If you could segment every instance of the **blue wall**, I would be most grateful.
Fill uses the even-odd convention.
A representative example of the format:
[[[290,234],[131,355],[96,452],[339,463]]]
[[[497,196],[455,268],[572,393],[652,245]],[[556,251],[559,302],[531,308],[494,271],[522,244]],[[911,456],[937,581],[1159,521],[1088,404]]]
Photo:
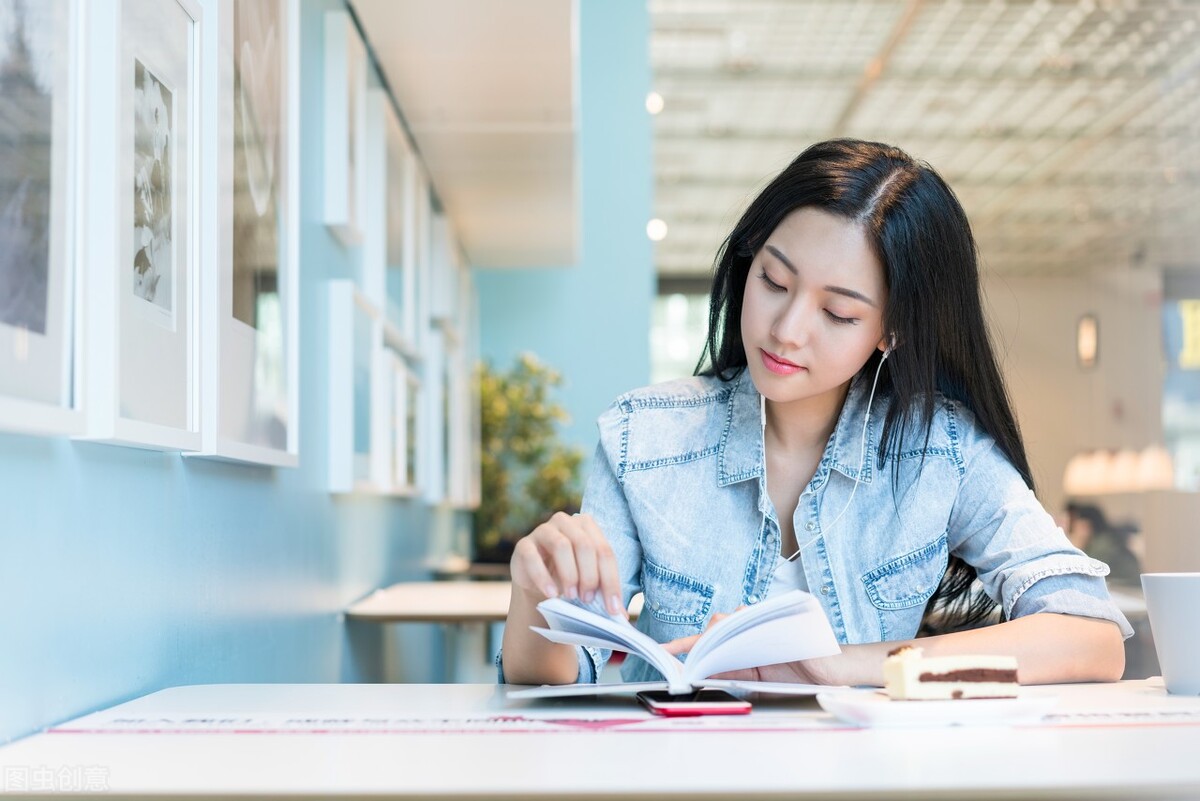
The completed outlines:
[[[322,137],[321,62],[324,10],[341,6],[340,0],[304,0],[302,22],[301,443],[302,467],[277,471],[111,446],[0,433],[0,743],[76,716],[173,685],[218,682],[321,682],[440,679],[442,649],[435,627],[407,626],[402,633],[342,621],[339,610],[379,585],[426,576],[428,565],[465,548],[468,519],[411,501],[330,496],[323,488],[326,428],[323,280],[352,275],[358,254],[341,249],[320,221]],[[520,350],[532,350],[563,371],[570,384],[562,394],[575,419],[568,436],[590,450],[594,418],[616,394],[648,380],[647,340],[653,281],[650,246],[643,229],[651,211],[651,125],[642,103],[649,87],[648,18],[644,3],[633,0],[581,0],[582,260],[562,269],[479,274],[484,355],[505,364]]]
[[[384,663],[411,681],[439,678],[441,648],[432,627],[410,627],[401,640],[399,654],[384,653],[394,640],[377,626],[345,626],[339,610],[377,586],[427,575],[423,566],[465,543],[465,519],[414,502],[364,498],[332,498],[324,489],[325,437],[323,279],[352,276],[355,254],[341,249],[320,222],[322,133],[321,62],[324,9],[340,7],[338,0],[307,0],[303,3],[301,317],[301,468],[277,470],[226,464],[120,447],[0,433],[0,742],[171,685],[216,682],[323,682],[381,680]]]
[[[595,419],[618,394],[649,382],[649,332],[655,281],[651,244],[644,229],[652,214],[652,121],[643,104],[651,82],[648,51],[650,22],[646,3],[635,0],[581,0],[580,5],[580,72],[582,243],[580,263],[557,269],[475,270],[480,302],[482,355],[500,369],[509,367],[519,352],[530,351],[563,374],[565,385],[557,395],[573,418],[563,434],[589,457],[596,442]]]

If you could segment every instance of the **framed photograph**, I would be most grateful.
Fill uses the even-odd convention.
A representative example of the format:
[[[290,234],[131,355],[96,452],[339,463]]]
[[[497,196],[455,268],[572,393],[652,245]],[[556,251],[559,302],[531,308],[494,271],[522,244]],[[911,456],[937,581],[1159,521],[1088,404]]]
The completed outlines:
[[[36,434],[76,434],[82,431],[80,371],[81,332],[76,322],[78,304],[77,255],[80,197],[78,145],[82,71],[80,10],[77,0],[0,0],[0,167],[0,429]]]
[[[441,500],[454,507],[467,508],[477,503],[478,437],[476,431],[478,415],[478,395],[473,376],[478,349],[473,321],[476,313],[471,275],[465,259],[452,234],[446,216],[434,212],[431,228],[430,289],[431,294],[430,323],[437,341],[436,351],[441,373],[439,410],[442,438],[435,446],[434,462],[443,475]]]
[[[383,311],[371,303],[351,280],[328,281],[329,365],[328,369],[329,449],[328,484],[330,492],[400,495],[414,495],[422,473],[417,442],[422,435],[422,383],[416,370],[396,347],[401,333],[384,318]]]
[[[217,279],[206,286],[202,356],[205,396],[202,455],[234,461],[281,466],[298,465],[298,214],[299,13],[296,0],[221,0],[221,52],[227,55],[221,65],[218,98],[219,137],[218,168],[209,182],[216,201],[212,229],[217,230]]]
[[[419,408],[421,384],[418,376],[399,352],[391,348],[385,348],[386,359],[390,363],[391,425],[391,486],[393,494],[416,494],[419,485],[417,446]]]
[[[349,279],[328,281],[329,364],[328,385],[329,433],[329,490],[336,493],[366,492],[381,493],[390,489],[391,452],[387,445],[391,416],[389,383],[391,367],[383,351],[383,322],[381,314]]]
[[[345,246],[357,246],[362,240],[366,163],[364,157],[366,125],[367,60],[365,46],[349,13],[343,10],[325,12],[324,169],[324,220],[330,229]]]
[[[433,222],[434,215],[430,193],[430,183],[422,167],[415,159],[413,165],[412,230],[410,237],[413,243],[414,263],[412,267],[414,278],[412,330],[404,329],[418,352],[426,353],[431,335],[431,321],[433,297],[432,281],[434,270]]]
[[[388,152],[386,136],[386,119],[391,109],[390,100],[385,90],[379,87],[371,87],[366,91],[365,130],[363,160],[367,166],[364,177],[363,237],[358,280],[361,291],[372,304],[386,311],[387,296],[388,231],[387,226],[388,202]]]
[[[90,269],[101,278],[88,292],[89,335],[88,438],[152,448],[193,451],[200,448],[198,325],[201,225],[203,214],[200,178],[203,155],[200,108],[204,50],[201,46],[202,6],[193,0],[126,0],[120,4],[115,65],[115,151],[110,158],[116,174],[111,184],[98,179],[98,192],[113,194],[95,205],[92,232],[108,224],[115,232],[115,259],[102,259]],[[100,219],[101,208],[113,209],[113,219]]]
[[[418,357],[415,346],[417,326],[417,261],[415,241],[416,228],[417,160],[396,113],[389,105],[384,112],[384,134],[386,141],[386,195],[385,199],[386,275],[385,282],[387,319],[399,328],[403,339],[399,349],[414,360]]]

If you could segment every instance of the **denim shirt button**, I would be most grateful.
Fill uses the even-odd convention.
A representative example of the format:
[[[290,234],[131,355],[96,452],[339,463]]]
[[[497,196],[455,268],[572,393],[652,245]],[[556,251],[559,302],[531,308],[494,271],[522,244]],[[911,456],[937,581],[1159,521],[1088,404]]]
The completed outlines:
[[[759,599],[758,595],[752,595],[748,597],[749,604],[753,604],[758,603]]]
[[[823,585],[821,589],[821,593],[824,595],[828,595],[830,591],[830,589],[829,585]]]
[[[813,522],[806,523],[805,529],[810,532],[814,531],[817,525]]]

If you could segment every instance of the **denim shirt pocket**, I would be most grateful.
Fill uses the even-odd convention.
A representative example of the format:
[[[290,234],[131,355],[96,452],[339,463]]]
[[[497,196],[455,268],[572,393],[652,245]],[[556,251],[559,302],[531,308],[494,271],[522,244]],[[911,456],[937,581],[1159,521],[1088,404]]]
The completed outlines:
[[[660,566],[648,559],[642,559],[642,578],[645,601],[645,610],[658,622],[667,624],[702,627],[708,616],[712,603],[714,587],[678,572]]]
[[[948,558],[947,538],[944,533],[936,539],[922,547],[891,560],[863,575],[861,579],[872,605],[879,611],[882,640],[911,637],[916,634],[926,603],[936,590],[946,569]]]

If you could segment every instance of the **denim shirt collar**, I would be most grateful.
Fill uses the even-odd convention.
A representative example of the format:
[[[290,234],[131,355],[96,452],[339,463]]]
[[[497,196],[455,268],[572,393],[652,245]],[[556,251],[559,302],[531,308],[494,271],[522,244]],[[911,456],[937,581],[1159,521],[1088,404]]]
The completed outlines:
[[[727,413],[718,453],[718,485],[722,486],[762,476],[765,453],[761,423],[760,396],[747,370],[743,369],[730,383]],[[878,421],[868,426],[865,451],[862,447],[862,424],[867,405],[872,377],[860,372],[852,381],[837,422],[812,481],[815,486],[822,484],[832,468],[852,479],[858,477],[861,457],[862,470],[861,483],[871,483],[879,428]],[[881,420],[886,407],[877,396],[871,410],[874,421]]]

